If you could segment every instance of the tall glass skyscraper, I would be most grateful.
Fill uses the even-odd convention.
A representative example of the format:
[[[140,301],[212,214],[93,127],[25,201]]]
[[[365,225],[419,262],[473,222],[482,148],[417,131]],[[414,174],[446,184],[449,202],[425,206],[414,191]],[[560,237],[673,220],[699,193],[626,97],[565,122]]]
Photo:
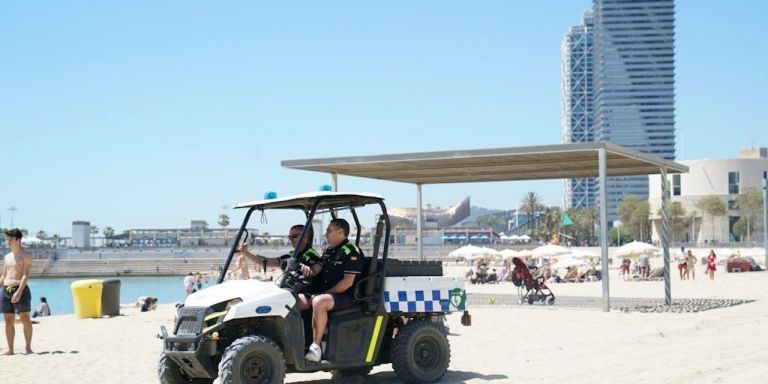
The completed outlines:
[[[675,13],[674,0],[593,0],[594,24],[594,139],[608,141],[670,160],[675,159],[674,51],[675,35]],[[609,220],[617,220],[616,208],[626,195],[632,194],[644,198],[648,198],[648,177],[643,176],[609,178],[606,189]]]
[[[582,25],[570,27],[564,36],[561,45],[562,93],[562,143],[591,142],[595,140],[593,118],[593,105],[594,101],[593,84],[594,53],[593,48],[593,29],[594,23],[592,13],[587,10],[582,16]],[[597,184],[595,178],[564,179],[564,205],[566,209],[573,208],[582,210],[595,206],[595,200]]]

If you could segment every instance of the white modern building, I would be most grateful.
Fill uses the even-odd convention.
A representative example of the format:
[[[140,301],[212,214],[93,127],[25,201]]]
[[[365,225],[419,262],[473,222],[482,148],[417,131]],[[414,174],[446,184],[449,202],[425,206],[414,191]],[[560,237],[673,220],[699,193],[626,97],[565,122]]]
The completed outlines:
[[[762,190],[763,172],[768,171],[768,148],[750,148],[741,151],[739,159],[677,161],[689,167],[689,173],[669,175],[671,202],[679,201],[686,212],[695,214],[695,218],[688,217],[677,229],[670,226],[670,240],[676,242],[703,243],[725,243],[737,240],[748,240],[744,238],[740,239],[734,235],[734,225],[746,214],[737,204],[738,196],[751,188]],[[650,175],[648,181],[650,186],[649,200],[653,222],[652,241],[660,241],[661,220],[657,213],[661,205],[661,184],[659,175]],[[706,196],[716,196],[722,200],[726,207],[726,215],[718,217],[712,217],[702,212],[698,205],[699,201]],[[750,240],[762,242],[763,234],[762,211],[753,217],[752,228],[758,231],[751,234]]]
[[[675,160],[675,60],[674,56],[675,38],[675,0],[593,0],[594,24],[594,123],[595,141],[608,141],[636,150],[671,160]],[[618,218],[616,208],[626,195],[636,195],[644,198],[648,197],[649,186],[647,177],[640,176],[608,178],[606,194],[609,222]]]
[[[90,247],[90,235],[91,237],[90,228],[90,222],[84,221],[72,221],[72,234],[71,243],[73,247],[80,248],[86,248]]]
[[[593,62],[594,58],[593,45],[593,32],[594,20],[591,12],[585,11],[582,16],[582,25],[570,27],[564,36],[561,44],[562,120],[562,143],[594,142],[593,110]],[[564,179],[564,209],[572,208],[582,210],[595,207],[595,199],[597,192],[597,180],[593,178],[580,178],[576,179]]]

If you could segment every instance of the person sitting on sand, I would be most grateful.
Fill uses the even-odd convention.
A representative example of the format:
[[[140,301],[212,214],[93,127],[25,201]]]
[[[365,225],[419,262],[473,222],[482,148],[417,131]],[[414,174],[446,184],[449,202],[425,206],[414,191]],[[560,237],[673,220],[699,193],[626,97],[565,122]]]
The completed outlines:
[[[157,304],[158,299],[150,296],[143,296],[139,297],[135,303],[135,306],[140,308],[141,312],[146,312],[156,310]]]
[[[576,267],[574,266],[568,266],[566,270],[568,270],[567,271],[563,279],[563,280],[568,281],[574,280],[572,281],[578,280],[578,271]]]
[[[49,305],[48,305],[46,297],[41,297],[40,300],[40,304],[33,313],[31,317],[35,318],[39,316],[49,316],[51,315]]]

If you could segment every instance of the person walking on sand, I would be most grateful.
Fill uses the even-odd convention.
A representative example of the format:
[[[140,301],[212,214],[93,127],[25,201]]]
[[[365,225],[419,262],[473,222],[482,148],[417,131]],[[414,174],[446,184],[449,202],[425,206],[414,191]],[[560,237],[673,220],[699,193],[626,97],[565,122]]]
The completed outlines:
[[[195,283],[196,285],[196,279],[192,272],[189,272],[187,276],[185,276],[183,284],[184,284],[185,291],[187,296],[195,292],[196,292]]]
[[[710,250],[710,254],[707,257],[707,272],[710,278],[710,280],[714,280],[714,274],[716,270],[716,255],[714,251],[715,250]]]
[[[33,353],[31,348],[32,332],[32,324],[30,315],[31,305],[31,292],[28,285],[29,278],[33,262],[33,256],[21,246],[22,232],[18,229],[12,229],[5,232],[5,241],[12,252],[5,255],[2,273],[0,277],[0,287],[2,287],[0,306],[4,316],[6,337],[9,350],[4,355],[14,355],[15,326],[14,321],[15,313],[19,313],[22,322],[27,354]]]
[[[687,269],[688,257],[685,252],[685,248],[681,247],[679,251],[676,253],[676,257],[677,265],[679,272],[680,280],[683,281],[686,274],[685,272]]]
[[[693,254],[690,248],[687,252],[687,268],[686,272],[687,278],[692,279],[690,280],[695,280],[695,268],[696,258]]]

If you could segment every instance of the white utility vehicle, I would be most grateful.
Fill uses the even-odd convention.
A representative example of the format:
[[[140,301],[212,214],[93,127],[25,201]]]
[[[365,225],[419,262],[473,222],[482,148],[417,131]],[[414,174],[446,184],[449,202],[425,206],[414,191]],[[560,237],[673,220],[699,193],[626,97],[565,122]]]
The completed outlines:
[[[470,322],[466,306],[466,293],[463,279],[443,276],[440,262],[398,261],[387,257],[390,240],[390,224],[383,198],[375,194],[359,193],[315,192],[284,198],[276,198],[240,204],[236,208],[248,209],[224,267],[226,272],[239,245],[247,234],[246,227],[253,212],[277,209],[299,209],[307,219],[297,245],[309,234],[315,215],[329,212],[334,218],[341,210],[350,212],[357,228],[355,242],[359,248],[361,228],[356,209],[372,205],[380,208],[375,232],[371,235],[372,253],[366,256],[363,273],[353,286],[354,306],[329,312],[327,331],[323,338],[323,359],[316,363],[305,360],[305,353],[311,339],[311,311],[299,311],[296,295],[290,289],[302,281],[295,261],[300,249],[294,249],[285,272],[276,283],[253,280],[224,281],[223,272],[218,284],[190,295],[179,309],[172,335],[162,326],[163,349],[158,366],[159,379],[162,384],[195,383],[211,383],[218,377],[220,384],[253,384],[282,383],[286,373],[330,371],[335,379],[367,375],[374,366],[391,363],[398,378],[409,383],[430,383],[439,381],[447,370],[451,358],[444,315],[459,311],[464,312],[461,323],[468,326]]]

